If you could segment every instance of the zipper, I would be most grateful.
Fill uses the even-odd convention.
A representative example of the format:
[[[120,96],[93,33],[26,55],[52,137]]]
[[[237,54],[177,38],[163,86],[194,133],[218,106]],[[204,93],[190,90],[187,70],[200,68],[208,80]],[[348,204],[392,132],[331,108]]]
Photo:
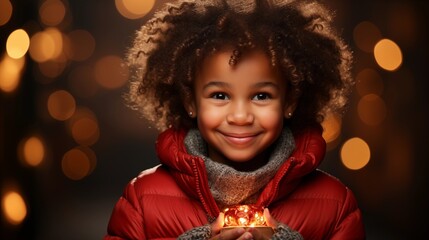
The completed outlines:
[[[273,193],[277,193],[278,191],[280,181],[282,181],[286,176],[286,175],[292,167],[293,168],[296,164],[295,157],[291,157],[288,161],[289,163],[286,168],[282,169],[280,175],[281,173],[280,177],[278,177],[274,184],[274,188]],[[267,204],[263,204],[266,205],[268,205],[267,206],[273,202],[275,195],[276,194],[271,194],[271,195]]]

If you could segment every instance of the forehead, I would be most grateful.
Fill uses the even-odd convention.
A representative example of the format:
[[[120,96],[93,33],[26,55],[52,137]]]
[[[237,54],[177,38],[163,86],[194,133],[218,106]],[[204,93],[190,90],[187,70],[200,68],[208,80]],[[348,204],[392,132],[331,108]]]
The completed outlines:
[[[280,79],[280,75],[278,69],[272,66],[269,57],[263,51],[255,50],[243,53],[239,58],[238,62],[234,65],[229,64],[231,57],[233,54],[233,50],[221,50],[207,57],[201,64],[200,70],[197,75],[197,79],[201,78],[206,79],[217,78],[218,80],[238,77],[239,78],[253,79],[270,80]]]

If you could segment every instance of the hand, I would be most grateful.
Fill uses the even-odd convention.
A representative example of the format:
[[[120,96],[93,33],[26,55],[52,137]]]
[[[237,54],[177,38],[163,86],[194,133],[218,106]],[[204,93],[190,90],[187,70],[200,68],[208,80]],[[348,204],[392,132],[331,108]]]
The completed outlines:
[[[269,232],[270,231],[260,231],[260,229],[256,228],[249,228],[249,232],[252,234],[253,238],[253,239],[262,240],[267,240],[271,239],[272,235],[273,235],[273,231]],[[274,228],[277,227],[278,223],[271,215],[267,207],[264,210],[264,216],[266,220],[267,226]]]
[[[220,213],[216,221],[211,224],[211,228],[212,236],[209,240],[233,240],[237,239],[238,240],[253,239],[253,237],[251,233],[246,231],[244,228],[235,228],[230,230],[220,231],[224,225],[224,214]]]
[[[266,209],[265,207],[264,212],[264,216],[268,227],[269,226],[273,228],[276,228],[279,223],[279,222],[272,217],[267,207]]]

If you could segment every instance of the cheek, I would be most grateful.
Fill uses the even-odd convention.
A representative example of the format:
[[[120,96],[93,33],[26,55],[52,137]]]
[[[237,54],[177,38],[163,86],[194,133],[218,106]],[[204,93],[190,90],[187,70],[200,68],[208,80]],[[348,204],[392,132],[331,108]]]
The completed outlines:
[[[273,128],[278,129],[282,128],[283,124],[283,113],[281,109],[279,108],[272,108],[268,109],[263,109],[258,111],[257,110],[255,114],[257,114],[259,122],[264,128],[271,129]]]
[[[217,126],[222,122],[222,115],[218,108],[216,109],[208,107],[201,107],[198,113],[198,122],[199,126],[203,126],[207,128]]]

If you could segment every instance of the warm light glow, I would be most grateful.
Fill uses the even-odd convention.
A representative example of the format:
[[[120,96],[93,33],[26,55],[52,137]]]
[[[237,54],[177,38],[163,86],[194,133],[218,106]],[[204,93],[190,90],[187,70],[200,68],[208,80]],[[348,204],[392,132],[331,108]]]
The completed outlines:
[[[62,34],[58,29],[54,28],[49,28],[44,31],[34,34],[31,39],[30,50],[30,55],[34,61],[39,62],[44,62],[50,60],[55,60],[60,57],[63,52],[63,38]]]
[[[38,63],[38,67],[40,71],[43,75],[44,76],[48,78],[54,79],[58,77],[62,74],[66,67],[67,63],[66,61],[56,61],[48,60],[50,61],[42,62]]]
[[[71,94],[64,90],[60,90],[51,94],[48,99],[47,105],[49,114],[54,118],[54,119],[63,121],[68,119],[74,114],[76,107],[75,99],[74,98]]]
[[[341,159],[343,164],[348,168],[352,170],[357,170],[361,169],[367,165],[370,159],[370,149],[367,143],[363,140],[359,138],[355,137],[350,139],[343,144],[341,151]]]
[[[401,50],[398,45],[394,42],[388,39],[383,39],[378,42],[374,48],[374,56],[376,61],[380,67],[384,69],[389,71],[393,71],[397,69],[402,63],[402,54]]]
[[[106,56],[98,61],[95,66],[95,71],[94,69],[95,77],[96,81],[103,87],[109,89],[113,89],[118,88],[124,85],[127,81],[128,76],[126,71],[122,65],[122,59],[117,56]]]
[[[13,9],[13,7],[10,1],[8,0],[0,0],[0,10],[1,8],[0,15],[0,26],[5,25],[10,19],[12,15]]]
[[[24,66],[25,64],[25,58],[15,59],[11,58],[6,54],[0,62],[0,90],[4,92],[12,92],[16,89],[19,84],[21,78],[21,74]]]
[[[93,54],[95,47],[96,43],[94,38],[91,34],[91,33],[85,30],[74,30],[67,35],[70,45],[68,46],[64,49],[66,54],[69,59],[77,61],[82,61],[87,59]]]
[[[20,145],[20,150],[19,148],[20,154],[18,155],[21,155],[25,163],[29,165],[34,167],[40,165],[44,159],[45,155],[45,149],[44,145],[42,141],[39,137],[35,136],[33,136],[24,140]]]
[[[25,218],[27,214],[27,207],[25,202],[22,196],[18,193],[14,191],[10,191],[5,193],[2,198],[2,209],[5,217],[8,222],[14,225],[17,225],[21,223]]]
[[[80,180],[87,176],[92,172],[95,167],[96,163],[96,158],[95,154],[91,149],[82,147],[78,147],[71,150],[64,154],[62,161],[62,169],[65,176],[73,180]]]
[[[17,29],[19,30],[16,30],[10,34],[7,40],[6,46],[6,50],[8,54],[11,58],[18,59],[23,57],[29,49],[30,41],[28,34],[22,29]]]
[[[251,227],[260,226],[266,226],[265,219],[263,215],[264,208],[259,206],[251,205],[237,205],[239,206],[234,206],[224,209],[224,227],[241,226],[253,226]]]
[[[370,53],[373,51],[375,45],[382,37],[380,30],[372,23],[367,21],[363,21],[356,26],[353,31],[353,37],[356,44],[361,50],[365,52]]]
[[[327,143],[330,143],[336,140],[339,136],[341,132],[341,123],[342,125],[341,117],[336,114],[332,113],[331,113],[327,115],[322,123],[323,130],[323,137]]]
[[[46,0],[40,7],[39,12],[40,18],[42,23],[48,26],[55,26],[61,23],[65,17],[66,9],[62,1],[56,0]]]
[[[361,120],[366,124],[371,126],[375,126],[381,124],[385,119],[387,115],[387,108],[382,98],[375,94],[369,94],[367,95],[366,95],[360,99],[357,108],[358,114]]]
[[[362,96],[372,93],[374,94],[381,95],[383,92],[384,88],[384,84],[381,77],[379,73],[373,69],[367,68],[359,72],[356,77],[356,88],[359,95]]]
[[[131,19],[136,19],[140,18],[144,16],[153,8],[155,1],[156,0],[147,0],[143,1],[139,0],[115,0],[115,4],[117,9],[120,14],[126,18]]]
[[[74,140],[81,145],[88,146],[92,145],[98,141],[99,137],[99,130],[98,123],[97,119],[95,115],[90,109],[84,108],[78,108],[72,118],[68,122],[69,130]]]

